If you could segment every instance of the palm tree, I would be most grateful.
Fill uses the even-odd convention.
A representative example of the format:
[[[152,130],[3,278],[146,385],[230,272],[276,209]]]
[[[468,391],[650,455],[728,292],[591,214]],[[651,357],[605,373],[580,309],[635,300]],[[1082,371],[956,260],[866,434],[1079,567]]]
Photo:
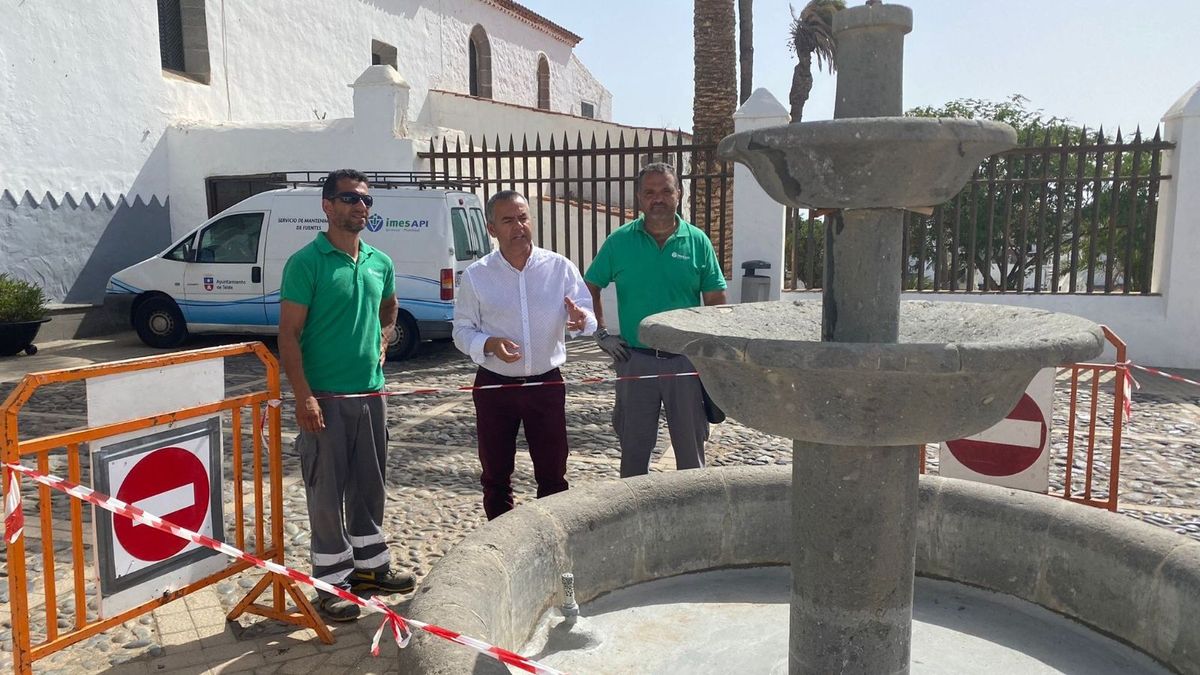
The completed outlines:
[[[835,72],[836,43],[832,34],[833,14],[845,8],[845,0],[810,0],[797,16],[793,8],[789,44],[800,60],[795,67],[789,98],[792,124],[801,122],[803,109],[813,85],[812,66],[813,55],[816,55],[818,70],[824,68],[831,74]]]
[[[734,0],[694,0],[694,88],[693,133],[697,144],[715,143],[733,132],[733,116],[737,103],[737,84]]]
[[[752,10],[753,0],[738,0],[738,27],[739,71],[739,103],[744,103],[752,93],[753,67],[753,25]]]
[[[737,74],[737,51],[735,35],[735,0],[694,0],[694,89],[693,130],[694,142],[698,145],[711,147],[733,132],[733,115],[738,103]],[[698,211],[691,214],[693,224],[708,232],[727,272],[730,268],[732,249],[732,181],[692,180],[692,191]],[[711,150],[693,153],[691,171],[698,175],[712,175],[722,166]]]

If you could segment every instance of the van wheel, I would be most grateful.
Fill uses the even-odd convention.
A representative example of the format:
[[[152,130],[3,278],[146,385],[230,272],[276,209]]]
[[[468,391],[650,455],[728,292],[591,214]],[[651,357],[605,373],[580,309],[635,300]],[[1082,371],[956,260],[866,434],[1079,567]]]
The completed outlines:
[[[148,346],[159,348],[169,348],[178,346],[184,342],[188,336],[186,323],[178,307],[173,300],[160,296],[154,296],[143,301],[134,312],[134,327],[140,339]]]
[[[411,358],[416,352],[420,342],[419,332],[415,320],[405,312],[400,312],[388,346],[387,359],[397,361]]]

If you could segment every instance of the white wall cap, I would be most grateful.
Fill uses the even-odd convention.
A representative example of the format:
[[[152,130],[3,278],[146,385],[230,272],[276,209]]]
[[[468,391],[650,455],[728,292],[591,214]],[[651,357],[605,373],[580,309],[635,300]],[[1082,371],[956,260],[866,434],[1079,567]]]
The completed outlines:
[[[745,118],[789,118],[788,110],[765,88],[758,88],[752,94],[737,110],[733,115],[734,119]]]
[[[364,87],[387,86],[410,88],[410,86],[400,74],[391,65],[372,65],[365,69],[353,84],[347,86],[356,89]]]
[[[1200,82],[1197,82],[1181,97],[1170,107],[1163,117],[1164,121],[1172,118],[1191,117],[1200,117]]]

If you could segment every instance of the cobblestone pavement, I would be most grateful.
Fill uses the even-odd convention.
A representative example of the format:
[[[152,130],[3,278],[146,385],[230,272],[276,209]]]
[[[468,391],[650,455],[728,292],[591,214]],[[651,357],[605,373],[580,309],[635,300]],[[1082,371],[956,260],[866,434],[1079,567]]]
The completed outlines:
[[[371,615],[354,624],[334,626],[337,645],[321,645],[314,633],[255,618],[226,622],[225,615],[262,574],[251,570],[37,661],[34,672],[79,673],[110,669],[122,673],[208,672],[301,673],[340,671],[390,673],[394,646],[385,644],[382,658],[372,659],[367,645],[380,619]],[[390,398],[389,408],[390,445],[386,521],[395,563],[423,577],[440,557],[485,520],[480,505],[470,394],[460,392]],[[1200,389],[1141,374],[1143,389],[1135,393],[1134,419],[1126,428],[1122,454],[1120,512],[1200,540]],[[572,449],[568,478],[573,485],[619,477],[617,443],[610,426],[612,385],[569,386],[567,400],[569,441]],[[417,359],[387,366],[388,387],[394,390],[469,385],[474,367],[447,342],[425,344]],[[732,420],[714,427],[707,453],[710,465],[790,464],[790,441],[748,429]],[[297,457],[290,446],[296,429],[292,410],[285,404],[283,414],[286,563],[306,571],[309,531]],[[27,439],[84,424],[85,400],[82,384],[41,390],[20,417],[21,436]],[[0,361],[0,396],[12,389],[15,369],[41,370],[86,363],[88,352],[104,360],[133,357],[148,351],[128,342],[95,342],[90,352],[74,344],[44,345],[41,353],[22,362]],[[37,489],[24,480],[27,520],[26,539],[32,603],[31,625],[36,637],[45,635],[41,542],[35,509]],[[60,496],[53,499],[59,628],[73,626],[69,536],[68,501]],[[1056,387],[1051,493],[1063,492],[1069,383],[1061,374]],[[1098,394],[1097,458],[1093,485],[1106,485],[1111,441],[1112,382],[1104,381]],[[566,380],[613,374],[605,358],[588,341],[570,345],[571,359],[563,369]],[[240,357],[226,362],[227,393],[245,393],[262,388],[262,369],[255,360]],[[11,629],[6,578],[0,588],[0,669],[11,669]],[[529,457],[519,454],[514,482],[518,503],[535,498]],[[674,469],[664,426],[653,463],[654,471]],[[1076,455],[1073,489],[1080,492],[1085,460]],[[51,457],[50,470],[65,476],[65,457]],[[936,445],[926,453],[929,473],[937,473]],[[402,615],[408,606],[404,595],[387,598]],[[225,505],[227,531],[233,531],[231,496]],[[1082,386],[1081,411],[1090,404],[1089,386]],[[220,339],[208,339],[191,347],[221,344]],[[436,624],[438,616],[414,617]],[[230,440],[228,415],[225,422],[227,448]],[[90,599],[95,589],[89,581],[85,592]],[[1086,436],[1076,442],[1086,449]],[[227,458],[225,476],[233,469]]]

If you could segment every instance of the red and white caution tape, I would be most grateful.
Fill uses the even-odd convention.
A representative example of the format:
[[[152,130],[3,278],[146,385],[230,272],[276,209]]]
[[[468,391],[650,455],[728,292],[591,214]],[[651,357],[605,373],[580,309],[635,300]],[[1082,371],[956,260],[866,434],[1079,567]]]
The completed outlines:
[[[1123,377],[1122,387],[1123,395],[1123,406],[1126,423],[1130,422],[1132,417],[1132,391],[1135,387],[1140,389],[1140,385],[1136,381],[1127,367],[1132,364],[1126,362],[1120,370]]]
[[[12,542],[20,537],[23,518],[17,472],[38,482],[143,525],[165,532],[315,588],[337,596],[369,610],[384,614],[384,621],[374,635],[371,647],[371,655],[378,656],[381,637],[385,628],[390,628],[392,636],[400,648],[406,647],[411,637],[411,626],[458,644],[470,647],[494,659],[536,675],[564,675],[561,671],[543,665],[515,653],[457,633],[444,628],[401,616],[376,597],[366,600],[349,592],[303,573],[271,561],[256,558],[230,545],[181,527],[122,501],[52,475],[44,474],[16,463],[4,464],[13,472],[6,500],[6,532]],[[18,523],[15,530],[10,528],[9,522]]]
[[[1147,367],[1132,363],[1126,364],[1133,368],[1169,379],[1175,381],[1197,386],[1200,386],[1200,382],[1179,376],[1168,372],[1153,368]]]
[[[543,386],[588,385],[623,381],[691,377],[699,377],[699,372],[693,372],[610,377],[611,378],[596,377],[570,381],[561,380],[497,384],[475,386],[471,385],[455,387],[413,389],[401,391],[385,391],[353,394],[334,394],[318,396],[317,398],[361,398],[423,395],[503,389]]]
[[[5,499],[5,512],[4,525],[8,543],[13,544],[19,539],[23,531],[24,523],[24,517],[20,502],[20,496],[19,475],[16,471],[12,471]]]
[[[513,389],[524,387],[567,386],[565,384],[603,384],[607,382],[623,382],[631,380],[661,380],[668,377],[701,377],[695,370],[691,372],[667,372],[661,375],[625,375],[618,377],[585,377],[580,380],[553,380],[545,382],[516,382],[509,384],[482,384],[478,388],[469,383],[467,387],[448,387],[416,389],[405,389],[401,392],[392,392],[386,389],[381,392],[368,392],[364,394],[325,394],[316,397],[320,399],[371,399],[377,396],[415,396],[431,394],[450,394],[460,392],[483,392],[488,389]],[[277,406],[284,402],[279,399],[270,399],[268,405]]]

